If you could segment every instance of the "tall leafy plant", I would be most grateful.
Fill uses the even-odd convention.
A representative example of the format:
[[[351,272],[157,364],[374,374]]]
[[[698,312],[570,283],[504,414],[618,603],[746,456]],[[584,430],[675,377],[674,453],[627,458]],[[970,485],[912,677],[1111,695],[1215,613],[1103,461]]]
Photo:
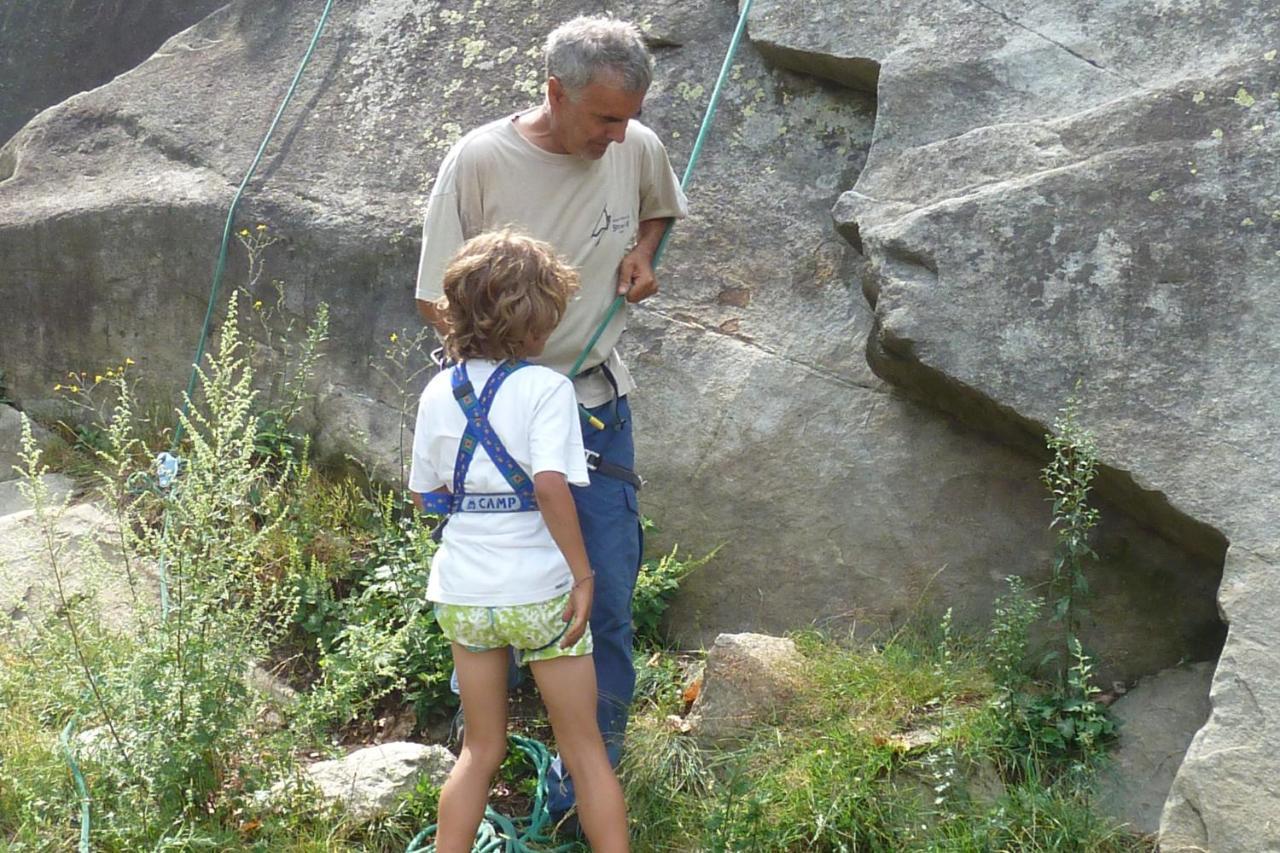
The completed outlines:
[[[254,741],[252,728],[257,702],[245,683],[248,667],[262,659],[291,623],[302,560],[299,549],[276,547],[299,472],[297,462],[260,453],[259,397],[233,294],[217,345],[200,369],[197,395],[178,416],[186,432],[179,474],[171,485],[162,485],[153,474],[129,381],[121,370],[109,379],[118,386],[97,447],[99,494],[117,521],[116,539],[131,592],[131,612],[121,635],[99,630],[91,602],[61,602],[58,613],[75,645],[78,668],[62,675],[83,678],[84,697],[75,709],[84,729],[103,725],[108,736],[83,756],[98,788],[101,814],[126,809],[142,812],[148,844],[182,815],[219,808],[227,791],[237,788],[242,759]],[[28,437],[28,491],[37,507],[47,503],[39,458]],[[321,311],[302,344],[301,363],[309,366],[326,332],[326,315]],[[38,512],[48,539],[53,542],[55,514]],[[132,833],[138,825],[106,819],[97,825]],[[116,839],[127,846],[144,843],[136,837]],[[163,579],[159,598],[153,585],[156,575]]]
[[[1090,536],[1099,521],[1099,513],[1089,502],[1093,481],[1097,471],[1097,447],[1092,433],[1080,426],[1078,390],[1068,400],[1055,421],[1053,433],[1046,435],[1046,443],[1053,456],[1042,472],[1042,482],[1049,491],[1052,508],[1051,528],[1055,534],[1051,580],[1053,620],[1064,623],[1064,665],[1071,655],[1071,640],[1078,635],[1084,600],[1090,592],[1085,567],[1098,557],[1090,544]]]

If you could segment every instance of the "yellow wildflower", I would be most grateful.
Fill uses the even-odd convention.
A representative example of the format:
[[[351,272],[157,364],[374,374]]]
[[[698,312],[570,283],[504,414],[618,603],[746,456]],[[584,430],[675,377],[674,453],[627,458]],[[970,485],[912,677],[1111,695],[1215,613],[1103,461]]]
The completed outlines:
[[[131,358],[127,357],[125,360],[125,365],[134,365],[136,362]]]
[[[394,343],[398,340],[398,335],[394,332],[389,335],[389,340]]]
[[[68,390],[73,393],[79,393],[80,389],[78,385],[73,384],[69,386]]]
[[[104,378],[101,374],[96,374],[94,378],[94,383],[97,384],[102,382]]]
[[[267,225],[260,223],[256,227],[257,232],[263,232],[267,230]]]
[[[254,310],[261,310],[263,306],[262,300],[255,300],[252,306]]]
[[[58,391],[62,390],[64,386],[60,383],[56,383],[53,389],[53,390]]]
[[[250,231],[246,228],[239,231],[239,236],[246,238],[250,236]]]

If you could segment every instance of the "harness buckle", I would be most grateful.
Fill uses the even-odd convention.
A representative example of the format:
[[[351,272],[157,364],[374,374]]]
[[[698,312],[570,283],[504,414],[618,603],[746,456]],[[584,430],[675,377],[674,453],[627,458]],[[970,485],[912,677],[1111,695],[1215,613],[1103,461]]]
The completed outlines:
[[[429,354],[429,359],[436,367],[439,372],[454,365],[454,361],[446,355],[445,347],[441,346],[432,350]]]

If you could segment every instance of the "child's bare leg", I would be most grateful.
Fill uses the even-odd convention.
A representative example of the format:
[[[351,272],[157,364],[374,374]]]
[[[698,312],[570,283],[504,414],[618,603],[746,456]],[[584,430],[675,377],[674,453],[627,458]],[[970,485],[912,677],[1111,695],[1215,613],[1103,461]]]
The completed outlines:
[[[580,822],[594,853],[625,853],[629,848],[626,810],[621,789],[608,758],[596,719],[596,681],[591,656],[573,656],[533,662],[531,666],[538,688],[547,707],[558,749],[574,780]]]
[[[459,758],[441,791],[436,846],[438,853],[471,853],[478,826],[483,817],[491,782],[506,754],[507,696],[506,684],[509,653],[507,647],[475,653],[454,642],[452,648],[466,720],[463,742]]]

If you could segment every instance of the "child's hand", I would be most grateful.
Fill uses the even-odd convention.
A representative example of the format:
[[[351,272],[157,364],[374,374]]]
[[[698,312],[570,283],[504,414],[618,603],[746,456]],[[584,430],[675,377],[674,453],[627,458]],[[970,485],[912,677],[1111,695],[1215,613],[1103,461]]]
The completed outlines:
[[[590,576],[574,584],[569,594],[569,599],[562,617],[563,621],[570,623],[559,645],[562,649],[571,647],[581,638],[586,629],[591,609],[594,586],[594,576]]]

